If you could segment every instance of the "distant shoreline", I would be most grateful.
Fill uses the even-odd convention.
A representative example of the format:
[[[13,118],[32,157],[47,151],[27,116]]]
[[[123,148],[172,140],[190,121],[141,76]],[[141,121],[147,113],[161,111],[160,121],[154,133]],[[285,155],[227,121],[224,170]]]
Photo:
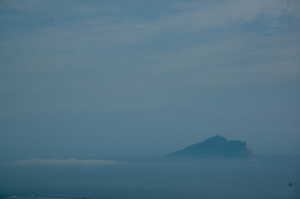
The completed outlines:
[[[52,195],[43,195],[40,197],[44,197],[57,198],[67,198],[82,199],[97,199],[94,197],[87,197],[73,196],[66,196]]]
[[[69,196],[53,195],[37,195],[35,196],[31,196],[29,197],[29,196],[25,198],[60,198],[76,199],[98,199],[95,197],[89,197],[73,196]],[[23,196],[11,196],[7,197],[4,197],[4,199],[20,198],[23,198]]]

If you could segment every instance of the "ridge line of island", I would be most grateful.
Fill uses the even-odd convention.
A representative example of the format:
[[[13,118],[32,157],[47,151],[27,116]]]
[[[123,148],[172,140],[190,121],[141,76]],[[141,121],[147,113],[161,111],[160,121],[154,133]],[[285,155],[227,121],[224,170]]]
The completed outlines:
[[[253,153],[249,145],[245,142],[238,140],[228,140],[223,137],[219,135],[216,136],[212,137],[211,137],[204,141],[189,146],[181,150],[166,155],[166,157],[177,158],[227,158],[248,159],[253,159],[254,157]]]

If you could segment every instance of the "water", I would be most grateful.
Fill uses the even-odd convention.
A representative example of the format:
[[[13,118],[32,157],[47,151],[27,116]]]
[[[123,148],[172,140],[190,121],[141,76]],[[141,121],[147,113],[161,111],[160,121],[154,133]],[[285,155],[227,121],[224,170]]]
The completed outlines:
[[[77,164],[76,161],[69,161],[68,164],[49,164],[49,162],[29,163],[13,163],[11,162],[1,163],[0,178],[0,193],[2,197],[18,196],[23,199],[27,198],[36,199],[53,199],[61,197],[81,197],[87,199],[92,198],[107,199],[162,198],[166,199],[170,198],[175,199],[183,198],[187,199],[192,198],[249,198],[253,199],[258,198],[284,198],[291,199],[300,198],[300,163],[299,159],[293,158],[269,158],[266,157],[251,161],[226,160],[222,159],[190,161],[176,160],[131,161],[113,162],[106,164],[90,164],[91,162],[86,162],[83,164]]]

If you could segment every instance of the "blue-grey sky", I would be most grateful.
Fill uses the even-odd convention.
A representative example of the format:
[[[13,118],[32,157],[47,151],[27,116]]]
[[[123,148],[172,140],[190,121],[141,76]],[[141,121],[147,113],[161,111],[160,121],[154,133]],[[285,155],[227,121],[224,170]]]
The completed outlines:
[[[99,158],[133,156],[163,155],[218,134],[230,139],[240,139],[248,142],[255,154],[300,154],[300,41],[300,2],[296,0],[235,0],[197,1],[189,0],[143,1],[133,0],[127,1],[51,0],[0,0],[0,156],[6,159],[33,158]]]

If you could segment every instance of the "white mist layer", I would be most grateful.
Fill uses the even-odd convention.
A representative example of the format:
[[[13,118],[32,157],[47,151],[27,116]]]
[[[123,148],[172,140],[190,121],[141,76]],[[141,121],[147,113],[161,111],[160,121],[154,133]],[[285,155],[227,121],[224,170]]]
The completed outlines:
[[[14,164],[23,165],[33,165],[58,166],[62,165],[73,166],[83,166],[102,165],[115,165],[124,164],[124,162],[111,160],[107,160],[91,159],[82,160],[80,159],[29,159],[25,160],[20,160],[11,162]]]

